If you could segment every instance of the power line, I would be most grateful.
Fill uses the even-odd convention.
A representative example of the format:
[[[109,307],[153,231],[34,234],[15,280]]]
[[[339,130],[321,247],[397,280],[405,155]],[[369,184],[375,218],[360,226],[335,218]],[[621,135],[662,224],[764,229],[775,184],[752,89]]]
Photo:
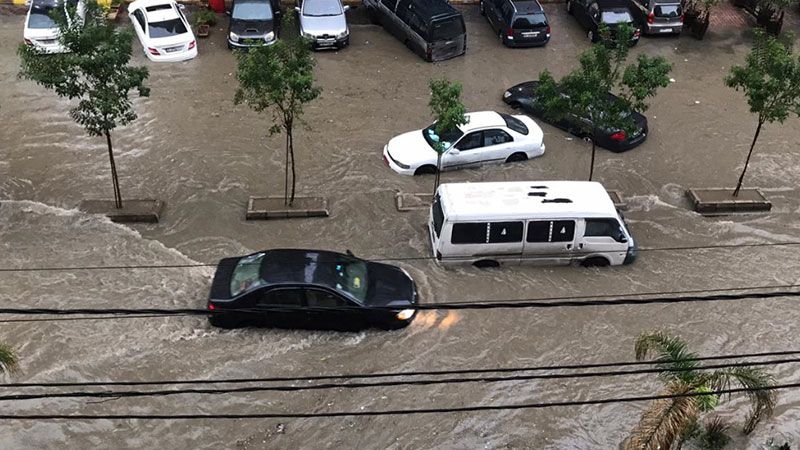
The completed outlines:
[[[178,389],[142,391],[110,391],[43,393],[29,394],[13,394],[0,396],[0,401],[16,401],[38,399],[69,398],[110,398],[159,397],[192,394],[223,394],[265,392],[291,392],[311,390],[344,389],[354,389],[399,386],[420,386],[473,383],[488,383],[537,380],[612,377],[667,372],[686,372],[739,367],[774,366],[800,362],[800,358],[779,360],[761,361],[749,361],[693,367],[670,368],[666,369],[656,368],[610,371],[561,374],[535,374],[508,376],[461,378],[447,378],[420,380],[400,380],[354,383],[332,383],[312,385],[253,386],[233,388]]]
[[[713,355],[701,357],[687,358],[679,361],[669,360],[627,361],[603,363],[584,363],[536,366],[460,369],[365,373],[326,374],[294,377],[283,376],[252,378],[204,379],[145,381],[103,381],[81,382],[29,382],[0,384],[0,388],[63,387],[116,386],[154,386],[158,385],[223,384],[235,384],[269,382],[302,382],[341,379],[374,379],[378,378],[481,374],[575,370],[595,369],[621,367],[651,366],[657,364],[668,364],[676,362],[697,362],[769,357],[782,357],[794,355],[800,355],[800,350],[784,350],[780,351],[735,354]],[[731,363],[724,366],[729,366],[742,363]]]
[[[338,307],[298,307],[283,305],[265,305],[254,308],[228,308],[211,310],[195,308],[164,309],[160,308],[0,308],[0,314],[19,315],[144,315],[205,316],[223,314],[246,313],[254,314],[268,312],[308,312],[377,311],[396,311],[402,309],[427,310],[479,310],[502,309],[533,309],[567,307],[627,306],[637,305],[714,302],[719,301],[732,301],[756,299],[769,299],[800,296],[799,291],[777,291],[775,292],[757,292],[741,294],[720,294],[705,296],[688,296],[578,300],[567,300],[551,301],[520,299],[489,301],[444,302],[439,303],[410,305],[400,307],[378,306]]]
[[[36,267],[6,267],[0,268],[0,273],[7,272],[26,272],[59,271],[103,270],[164,269],[170,269],[216,267],[219,263],[204,263],[167,264],[144,264],[92,266],[58,266]],[[767,247],[794,246],[800,245],[800,242],[768,242],[764,243],[736,244],[660,247],[642,247],[638,250],[642,252],[690,251],[695,250]],[[380,262],[424,261],[437,259],[434,256],[424,256],[394,257],[364,257],[359,259]],[[330,262],[338,262],[333,260]]]
[[[227,414],[117,414],[113,415],[107,414],[1,414],[0,420],[174,420],[223,419],[280,419],[303,418],[324,418],[354,416],[382,416],[432,414],[445,414],[463,412],[479,412],[505,410],[540,409],[544,408],[578,406],[637,402],[702,396],[791,389],[800,387],[800,382],[774,385],[767,387],[732,388],[703,392],[694,392],[645,396],[614,397],[597,399],[516,404],[481,405],[447,408],[431,408],[366,411],[341,411],[298,413],[249,413]]]

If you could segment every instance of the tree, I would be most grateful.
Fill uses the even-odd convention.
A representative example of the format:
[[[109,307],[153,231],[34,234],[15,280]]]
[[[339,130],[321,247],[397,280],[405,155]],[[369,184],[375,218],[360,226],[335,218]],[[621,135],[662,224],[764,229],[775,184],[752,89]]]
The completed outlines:
[[[734,383],[746,389],[755,389],[746,392],[752,408],[742,431],[749,434],[761,420],[771,416],[777,399],[775,391],[768,388],[775,383],[773,377],[760,368],[744,366],[727,368],[711,371],[701,371],[697,363],[697,355],[688,351],[686,342],[663,332],[643,333],[637,338],[635,346],[636,359],[641,362],[655,353],[658,363],[654,366],[661,370],[658,377],[667,385],[661,394],[677,396],[694,393],[710,392],[727,389]],[[692,429],[696,427],[701,414],[715,409],[719,405],[720,395],[711,394],[705,395],[677,397],[657,400],[652,402],[624,445],[626,450],[647,450],[679,448]]]
[[[247,52],[237,52],[238,67],[237,74],[239,85],[234,98],[235,104],[245,103],[256,112],[271,111],[274,123],[269,129],[269,136],[283,131],[285,135],[285,177],[284,204],[291,207],[295,198],[296,178],[295,158],[293,143],[293,132],[295,123],[301,121],[304,105],[317,98],[322,90],[314,85],[314,61],[311,55],[311,45],[309,41],[299,36],[289,36],[284,35],[273,45],[254,48]],[[295,28],[292,14],[286,14],[283,20],[282,29],[287,31]],[[291,193],[289,193],[289,171],[291,167]]]
[[[462,85],[458,82],[451,82],[445,78],[428,80],[431,93],[429,104],[436,123],[435,130],[436,135],[431,136],[437,156],[437,165],[435,177],[434,194],[439,185],[442,159],[443,154],[449,150],[455,142],[447,137],[458,131],[458,127],[467,123],[466,110],[461,100]]]
[[[753,48],[747,56],[744,66],[734,66],[725,80],[727,86],[744,92],[751,112],[757,114],[757,125],[746,160],[733,195],[738,196],[755,146],[763,125],[768,122],[783,122],[791,115],[800,115],[800,56],[793,54],[793,36],[786,36],[782,39],[777,39],[761,30],[755,29],[755,40]]]
[[[0,344],[0,373],[8,372],[12,372],[16,370],[18,363],[16,354],[12,348],[4,344]]]
[[[122,200],[113,151],[111,133],[117,126],[125,126],[137,118],[129,97],[130,91],[137,90],[140,97],[149,96],[149,88],[143,85],[149,74],[146,68],[129,66],[133,35],[129,30],[118,30],[106,20],[104,10],[93,0],[89,0],[85,6],[85,17],[80,21],[76,8],[57,9],[51,14],[59,29],[59,41],[68,52],[44,56],[43,51],[34,46],[20,45],[18,52],[21,59],[20,76],[33,81],[53,91],[59,96],[78,101],[78,105],[70,110],[70,116],[85,129],[90,136],[105,136],[109,155],[116,208],[122,208]]]
[[[585,118],[589,121],[576,121],[574,132],[589,139],[592,145],[589,181],[593,178],[596,149],[595,134],[601,130],[616,130],[622,139],[638,131],[634,117],[628,113],[634,111],[645,112],[649,107],[647,100],[655,95],[657,88],[667,86],[670,82],[668,76],[671,66],[664,58],[639,55],[636,63],[622,68],[630,50],[630,42],[635,30],[627,25],[620,25],[616,31],[616,37],[612,37],[609,28],[600,27],[601,42],[582,53],[579,58],[580,66],[557,82],[547,70],[541,72],[535,96],[539,108],[548,120],[558,122],[570,116]],[[614,93],[619,97],[615,99],[608,93]]]

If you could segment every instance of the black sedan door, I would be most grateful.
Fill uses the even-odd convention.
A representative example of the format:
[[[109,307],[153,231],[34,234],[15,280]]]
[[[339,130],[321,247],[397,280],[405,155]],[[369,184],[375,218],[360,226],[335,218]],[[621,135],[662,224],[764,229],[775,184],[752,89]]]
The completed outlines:
[[[303,309],[304,291],[299,288],[276,288],[260,292],[256,304],[256,308],[266,310],[258,313],[260,321],[264,325],[282,328],[306,328],[308,321],[307,313]]]
[[[365,328],[370,325],[367,321],[366,312],[357,304],[333,292],[316,288],[309,288],[305,290],[306,303],[308,310],[308,327],[316,329],[357,330]]]

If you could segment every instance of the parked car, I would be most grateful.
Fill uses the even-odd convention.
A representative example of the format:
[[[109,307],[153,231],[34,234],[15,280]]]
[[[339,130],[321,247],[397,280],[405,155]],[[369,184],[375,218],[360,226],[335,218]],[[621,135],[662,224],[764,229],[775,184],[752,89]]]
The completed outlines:
[[[613,37],[616,29],[620,24],[628,24],[635,28],[634,34],[631,40],[632,46],[638,42],[640,35],[640,30],[635,23],[629,8],[626,3],[621,2],[625,0],[566,0],[566,6],[567,12],[575,17],[578,22],[587,32],[588,37],[591,42],[597,42],[600,40],[599,29],[602,24],[608,27]]]
[[[543,114],[542,108],[537,105],[535,94],[539,81],[529,81],[513,86],[504,92],[503,97],[505,103],[515,109],[520,109],[524,112],[578,136],[582,136],[583,124],[591,124],[588,118],[568,116],[557,122],[550,121]],[[622,130],[598,128],[594,129],[594,137],[596,145],[614,152],[622,152],[632,149],[645,141],[648,133],[648,125],[646,117],[635,111],[628,112],[632,117],[636,126],[636,132],[629,136]],[[613,99],[619,98],[609,93],[609,97]]]
[[[512,47],[543,46],[550,40],[550,27],[543,9],[537,0],[480,0],[479,6],[481,14],[485,15],[494,32],[498,34],[504,45]]]
[[[128,5],[128,12],[145,54],[151,61],[167,61],[171,62],[191,59],[197,56],[197,50],[195,37],[183,12],[183,5],[179,6],[174,0],[137,0]]]
[[[229,32],[227,41],[229,49],[240,48],[238,49],[275,44],[277,38],[277,29],[280,22],[280,9],[279,0],[233,0],[230,12]]]
[[[295,7],[299,17],[300,34],[304,37],[311,40],[315,49],[330,48],[340,49],[349,45],[349,29],[346,18],[346,12],[350,6],[343,6],[340,0],[303,0],[302,5]]]
[[[59,41],[59,29],[50,14],[58,8],[63,8],[68,22],[81,19],[85,13],[83,1],[73,0],[32,0],[25,19],[23,37],[26,44],[46,53],[62,53],[67,51]],[[68,12],[71,8],[75,8],[76,18]]]
[[[429,62],[440,61],[463,55],[466,51],[466,32],[463,18],[460,12],[453,7],[445,0],[362,0],[368,15],[374,24],[380,23],[385,29],[396,37],[413,51]]]
[[[683,12],[681,2],[674,0],[630,0],[630,9],[634,17],[640,25],[643,33],[648,34],[667,34],[678,35],[681,33],[683,25]]]
[[[436,134],[435,123],[422,130],[418,130],[402,134],[390,140],[383,150],[384,162],[395,172],[405,175],[434,174],[437,169],[437,154],[434,148],[438,142],[443,143],[446,150],[442,157],[442,170],[451,170],[477,166],[485,164],[522,161],[543,155],[545,148],[542,129],[531,119],[524,116],[515,116],[489,111],[466,114],[468,122],[452,133],[441,137]]]
[[[352,255],[326,251],[291,249],[276,249],[263,251],[245,256],[222,259],[217,266],[210,292],[208,304],[210,325],[229,328],[252,324],[288,328],[337,329],[361,329],[371,327],[393,329],[405,327],[413,321],[418,303],[418,295],[415,283],[406,271],[395,266],[360,259]]]
[[[637,258],[638,248],[623,218],[618,212],[605,188],[597,182],[559,181],[516,181],[512,182],[448,183],[439,186],[430,210],[428,223],[433,256],[443,264],[472,264],[478,267],[494,267],[504,264],[537,263],[566,264],[577,262],[585,266],[601,266],[630,264]]]

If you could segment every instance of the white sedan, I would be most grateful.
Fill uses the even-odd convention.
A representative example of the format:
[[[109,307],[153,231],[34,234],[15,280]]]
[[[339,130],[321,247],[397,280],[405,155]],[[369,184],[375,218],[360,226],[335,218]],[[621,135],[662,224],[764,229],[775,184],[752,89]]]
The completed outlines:
[[[151,61],[181,61],[191,59],[197,56],[197,50],[195,37],[183,13],[182,9],[174,0],[137,0],[130,4],[128,8],[133,26],[142,45],[145,54]]]
[[[440,138],[435,131],[435,123],[424,129],[402,134],[390,140],[383,150],[384,161],[395,172],[405,175],[414,175],[435,173],[437,169],[437,154],[434,148],[437,142],[442,141],[446,150],[442,157],[442,170],[451,170],[487,164],[521,161],[540,156],[545,152],[542,129],[530,118],[522,115],[512,116],[507,114],[487,111],[467,114],[468,123],[460,127],[458,131]]]
[[[62,53],[67,51],[59,41],[59,29],[57,25],[50,15],[57,8],[64,10],[68,23],[72,23],[72,21],[84,17],[85,12],[83,3],[76,0],[32,0],[25,21],[23,36],[25,43],[45,53]],[[69,14],[70,8],[76,8],[78,18]]]

